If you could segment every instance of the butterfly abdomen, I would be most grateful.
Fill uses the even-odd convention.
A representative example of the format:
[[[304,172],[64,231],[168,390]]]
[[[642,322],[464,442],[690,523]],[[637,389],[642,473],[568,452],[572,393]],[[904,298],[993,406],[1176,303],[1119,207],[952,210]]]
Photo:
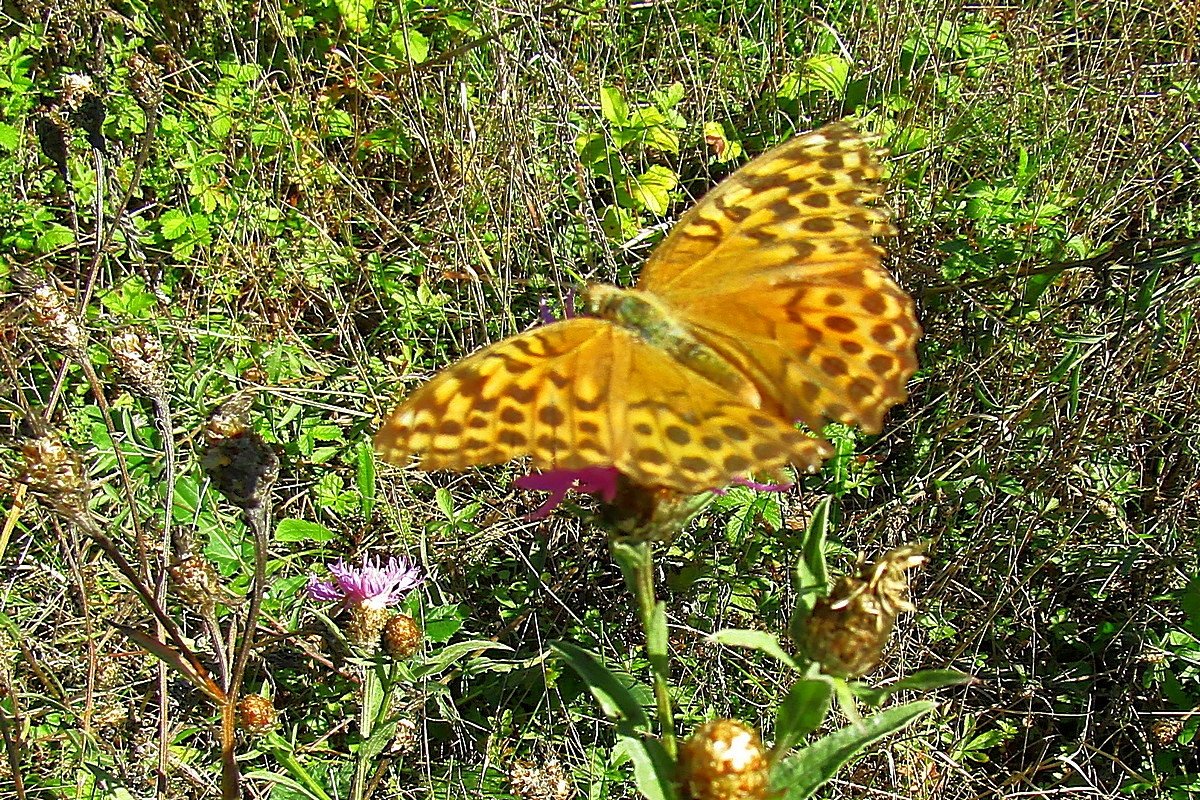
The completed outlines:
[[[590,313],[608,320],[633,333],[649,345],[668,354],[681,365],[725,389],[743,402],[758,408],[760,398],[759,393],[745,376],[694,335],[672,315],[668,308],[651,295],[635,290],[625,290],[606,285],[593,284],[584,289],[583,306]]]

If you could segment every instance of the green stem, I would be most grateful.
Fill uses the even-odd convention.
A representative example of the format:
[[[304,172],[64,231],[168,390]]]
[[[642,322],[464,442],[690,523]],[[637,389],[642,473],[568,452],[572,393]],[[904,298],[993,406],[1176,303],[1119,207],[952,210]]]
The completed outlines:
[[[656,705],[663,747],[672,759],[676,756],[675,722],[670,691],[670,666],[668,650],[665,604],[656,599],[654,584],[654,561],[650,542],[641,542],[631,545],[613,543],[613,548],[624,548],[631,558],[616,558],[624,571],[627,584],[636,597],[639,615],[646,638],[646,648],[651,667]]]

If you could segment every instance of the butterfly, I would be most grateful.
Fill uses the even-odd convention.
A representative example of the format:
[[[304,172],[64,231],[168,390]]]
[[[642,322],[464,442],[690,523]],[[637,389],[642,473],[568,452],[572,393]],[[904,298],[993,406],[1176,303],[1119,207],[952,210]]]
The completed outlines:
[[[650,256],[634,290],[592,284],[582,292],[583,315],[543,325],[492,344],[447,368],[404,400],[376,433],[375,448],[385,461],[404,465],[416,453],[422,470],[458,470],[529,456],[534,467],[546,471],[612,467],[636,484],[692,494],[760,474],[777,474],[788,464],[814,472],[833,449],[821,436],[796,429],[795,421],[818,433],[829,420],[880,432],[885,411],[906,398],[906,382],[916,369],[915,344],[921,332],[911,299],[881,266],[882,251],[873,238],[894,233],[885,210],[872,204],[880,198],[880,167],[872,148],[851,124],[834,123],[789,140],[743,166],[688,210]]]

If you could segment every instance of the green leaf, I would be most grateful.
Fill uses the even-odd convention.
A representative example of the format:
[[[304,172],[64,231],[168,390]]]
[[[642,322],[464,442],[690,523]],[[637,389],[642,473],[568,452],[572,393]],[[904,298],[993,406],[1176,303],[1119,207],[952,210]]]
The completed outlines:
[[[329,541],[335,538],[335,534],[323,525],[309,521],[291,518],[280,520],[277,525],[275,532],[275,540],[279,542],[299,542],[303,541],[324,542]]]
[[[627,756],[633,764],[635,783],[638,789],[647,800],[675,800],[678,796],[673,778],[675,769],[674,763],[658,740],[650,740],[628,736],[622,736],[613,749],[613,761],[617,762],[620,756]]]
[[[974,683],[976,679],[962,671],[948,670],[925,670],[914,674],[889,686],[878,688],[855,682],[849,683],[848,687],[855,697],[872,706],[879,706],[889,697],[896,692],[905,690],[926,691],[948,686]]]
[[[830,708],[833,694],[833,684],[827,677],[817,677],[796,682],[779,704],[776,719],[776,739],[775,750],[781,756],[821,726]]]
[[[430,43],[428,37],[415,29],[409,28],[398,33],[394,40],[398,48],[412,63],[423,63],[428,57]]]
[[[370,442],[365,442],[358,448],[357,459],[356,484],[361,498],[360,505],[360,513],[365,520],[370,520],[377,495],[376,470],[373,448]]]
[[[827,496],[816,506],[805,533],[801,559],[796,568],[796,578],[797,604],[789,625],[789,635],[795,643],[804,642],[804,626],[818,598],[829,594],[829,579],[824,550],[830,526],[830,518],[834,512],[832,496]]]
[[[716,642],[723,645],[741,647],[757,650],[775,659],[785,666],[797,671],[801,671],[794,658],[783,649],[775,635],[764,631],[737,629],[723,629],[713,634],[711,638]]]
[[[655,101],[659,108],[665,110],[673,108],[681,102],[685,95],[685,90],[682,82],[677,81],[670,86],[665,90],[660,92],[653,92]]]
[[[934,708],[935,704],[928,701],[917,701],[885,711],[828,735],[783,761],[771,774],[770,789],[780,792],[780,800],[803,800],[812,796],[818,788],[830,779],[840,767],[872,743],[907,726]]]
[[[665,215],[668,208],[670,199],[669,192],[677,186],[678,178],[675,172],[664,166],[654,165],[640,176],[630,179],[628,191],[632,198],[643,207],[653,213],[660,216]]]
[[[443,487],[439,487],[435,492],[435,500],[439,508],[449,521],[453,523],[457,518],[454,510],[453,497],[450,491]]]
[[[4,123],[0,123],[0,148],[10,152],[15,151],[19,147],[20,141],[19,131],[16,127]]]
[[[831,54],[818,54],[808,59],[804,66],[804,74],[801,80],[801,92],[824,90],[838,98],[843,97],[848,80],[850,65],[846,60],[839,56]]]
[[[41,253],[49,253],[74,241],[74,235],[71,229],[59,224],[53,224],[38,236],[35,242],[35,249]]]
[[[629,115],[628,106],[619,89],[612,87],[603,87],[600,92],[601,110],[602,114],[607,121],[614,125],[623,126],[628,123]]]
[[[605,715],[612,719],[624,722],[636,729],[650,731],[650,722],[645,710],[626,686],[592,653],[568,642],[556,642],[551,644],[551,648],[580,676],[600,705]]]
[[[335,0],[335,4],[346,28],[355,33],[362,33],[368,28],[370,13],[375,4],[375,0]]]

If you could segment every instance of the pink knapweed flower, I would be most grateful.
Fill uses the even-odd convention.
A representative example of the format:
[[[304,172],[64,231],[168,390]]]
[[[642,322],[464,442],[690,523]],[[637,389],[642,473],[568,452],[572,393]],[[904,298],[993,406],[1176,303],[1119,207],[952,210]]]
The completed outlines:
[[[348,566],[342,558],[329,566],[329,571],[333,577],[333,581],[323,581],[310,575],[306,589],[310,598],[320,601],[341,601],[349,605],[382,609],[399,603],[407,592],[419,585],[423,580],[419,567],[405,559],[390,558],[385,566],[378,558],[365,557],[361,567]]]

